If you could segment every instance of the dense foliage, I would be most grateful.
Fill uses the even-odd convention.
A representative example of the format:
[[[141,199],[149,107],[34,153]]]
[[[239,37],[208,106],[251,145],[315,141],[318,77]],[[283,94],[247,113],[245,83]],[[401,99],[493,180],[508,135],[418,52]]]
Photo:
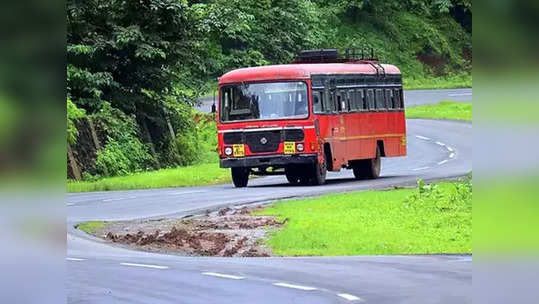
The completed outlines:
[[[419,81],[434,76],[452,77],[469,73],[471,69],[471,0],[417,0],[395,1],[354,0],[350,1],[293,0],[157,0],[125,1],[121,0],[67,0],[67,69],[68,143],[73,144],[79,140],[87,141],[89,137],[79,138],[77,127],[82,128],[85,120],[96,120],[102,141],[95,154],[74,150],[84,172],[102,175],[114,175],[160,167],[191,164],[215,159],[210,125],[203,119],[203,127],[198,126],[192,106],[200,95],[209,90],[216,78],[228,70],[240,67],[291,62],[299,50],[314,48],[374,48],[381,59],[398,65],[404,73],[405,80]],[[90,163],[80,158],[91,158]],[[124,122],[118,130],[118,121]]]

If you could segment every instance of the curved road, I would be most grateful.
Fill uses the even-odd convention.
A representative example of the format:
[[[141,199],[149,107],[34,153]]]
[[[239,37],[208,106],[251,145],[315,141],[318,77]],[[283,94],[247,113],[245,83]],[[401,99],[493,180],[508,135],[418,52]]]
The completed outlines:
[[[472,168],[472,127],[470,123],[428,120],[408,120],[408,157],[383,159],[381,179],[371,181],[355,181],[350,170],[328,174],[328,184],[317,187],[289,186],[284,177],[276,176],[254,179],[246,189],[237,189],[230,185],[184,188],[68,194],[68,248],[67,253],[68,277],[67,288],[69,303],[355,303],[471,303],[472,256],[393,256],[266,258],[221,258],[187,257],[140,252],[112,246],[90,237],[72,228],[76,222],[91,220],[118,220],[142,218],[180,217],[227,205],[242,204],[294,197],[319,195],[324,193],[350,191],[413,184],[419,178],[430,180],[466,175]],[[407,104],[422,103],[419,99],[408,97]],[[471,94],[471,90],[457,90],[455,94]]]

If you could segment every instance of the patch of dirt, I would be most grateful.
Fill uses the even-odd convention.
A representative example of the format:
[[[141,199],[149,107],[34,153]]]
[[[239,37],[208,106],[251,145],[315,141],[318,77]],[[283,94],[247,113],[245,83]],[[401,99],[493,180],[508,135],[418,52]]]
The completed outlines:
[[[462,50],[462,54],[463,58],[469,62],[471,66],[472,63],[473,57],[472,49],[468,48],[463,48]]]
[[[263,240],[267,237],[268,233],[282,227],[287,221],[279,222],[274,217],[266,216],[255,216],[250,213],[262,207],[243,207],[234,209],[226,208],[213,212],[208,212],[200,217],[186,219],[118,222],[107,223],[106,227],[96,232],[96,236],[103,238],[108,241],[149,251],[201,256],[244,257],[250,257],[271,256],[271,250],[265,246]]]
[[[428,47],[416,54],[416,59],[425,65],[429,66],[432,70],[435,76],[443,76],[445,68],[449,62],[448,58],[438,53],[432,49]]]

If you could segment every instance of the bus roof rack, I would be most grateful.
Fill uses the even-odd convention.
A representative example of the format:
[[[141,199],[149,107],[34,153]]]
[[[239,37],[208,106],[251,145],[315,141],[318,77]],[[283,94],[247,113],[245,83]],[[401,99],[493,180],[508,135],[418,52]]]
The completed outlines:
[[[297,57],[297,61],[306,62],[316,63],[323,62],[335,62],[339,58],[339,53],[337,49],[317,49],[313,50],[301,50]]]
[[[365,48],[357,49],[353,49],[349,48],[344,50],[344,56],[342,56],[337,49],[322,49],[304,50],[300,51],[296,59],[293,63],[378,63],[379,59],[375,56],[374,49],[370,47],[370,50],[365,51]]]
[[[369,51],[365,52],[365,49],[351,49],[349,48],[344,50],[344,56],[340,56],[338,49],[325,49],[301,50],[296,59],[293,63],[303,63],[301,64],[310,63],[351,63],[370,64],[376,71],[377,75],[385,77],[385,68],[379,63],[379,59],[375,55],[373,47]]]

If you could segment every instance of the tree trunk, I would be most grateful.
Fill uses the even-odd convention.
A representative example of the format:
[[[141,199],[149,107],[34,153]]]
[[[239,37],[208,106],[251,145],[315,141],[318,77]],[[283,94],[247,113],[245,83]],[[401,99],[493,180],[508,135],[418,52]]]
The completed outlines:
[[[94,144],[94,146],[96,150],[96,155],[100,149],[101,151],[101,147],[99,139],[92,120],[91,118],[87,118],[88,122],[90,128],[92,140]],[[107,168],[105,166],[104,171],[105,176],[109,176],[109,173]]]
[[[156,153],[152,137],[147,126],[146,120],[143,116],[140,120],[143,128],[143,132],[146,140],[149,144],[151,152],[152,153],[155,164],[157,167],[157,169],[160,169],[161,167],[157,153]]]

